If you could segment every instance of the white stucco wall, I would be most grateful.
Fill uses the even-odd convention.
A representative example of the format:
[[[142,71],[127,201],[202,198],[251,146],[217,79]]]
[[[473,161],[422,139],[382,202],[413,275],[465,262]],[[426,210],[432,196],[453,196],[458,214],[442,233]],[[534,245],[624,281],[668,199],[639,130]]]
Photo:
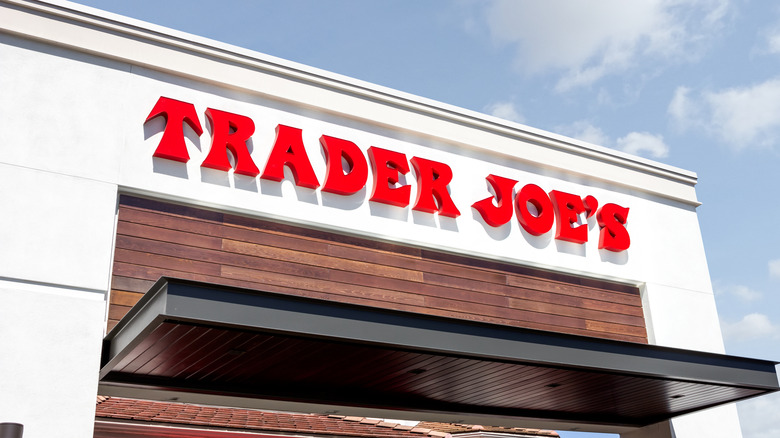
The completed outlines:
[[[0,404],[0,422],[22,423],[25,427],[24,437],[85,437],[92,433],[98,370],[106,307],[105,301],[112,248],[117,187],[112,184],[14,165],[0,164],[0,258]]]

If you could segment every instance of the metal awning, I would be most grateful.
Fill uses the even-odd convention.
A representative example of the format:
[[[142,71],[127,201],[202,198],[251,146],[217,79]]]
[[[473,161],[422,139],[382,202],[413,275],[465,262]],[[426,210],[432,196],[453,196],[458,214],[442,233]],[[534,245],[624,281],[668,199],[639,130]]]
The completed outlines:
[[[104,339],[100,378],[102,394],[318,412],[360,413],[391,418],[412,417],[422,419],[610,431],[624,431],[706,408],[779,390],[775,362],[487,324],[169,279],[160,279]]]

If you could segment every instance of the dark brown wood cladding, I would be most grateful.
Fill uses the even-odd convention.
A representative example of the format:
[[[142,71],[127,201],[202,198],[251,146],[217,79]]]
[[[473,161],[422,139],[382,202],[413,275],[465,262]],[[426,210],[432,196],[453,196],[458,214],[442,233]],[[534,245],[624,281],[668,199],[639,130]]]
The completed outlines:
[[[294,226],[153,200],[123,195],[120,199],[109,314],[109,330],[160,276],[166,276],[258,290],[536,329],[644,343],[647,339],[639,291],[635,287],[513,265]]]

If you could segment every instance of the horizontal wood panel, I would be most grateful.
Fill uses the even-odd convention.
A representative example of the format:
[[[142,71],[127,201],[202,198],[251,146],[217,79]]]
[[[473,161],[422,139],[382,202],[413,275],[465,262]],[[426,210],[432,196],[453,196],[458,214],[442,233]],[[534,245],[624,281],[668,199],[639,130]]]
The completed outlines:
[[[121,306],[132,306],[140,300],[144,293],[120,290],[116,289],[112,289],[110,299],[110,303]]]
[[[646,333],[639,291],[634,287],[500,263],[298,227],[123,195],[120,204],[108,325],[113,326],[161,275],[273,292],[530,328],[646,343]]]

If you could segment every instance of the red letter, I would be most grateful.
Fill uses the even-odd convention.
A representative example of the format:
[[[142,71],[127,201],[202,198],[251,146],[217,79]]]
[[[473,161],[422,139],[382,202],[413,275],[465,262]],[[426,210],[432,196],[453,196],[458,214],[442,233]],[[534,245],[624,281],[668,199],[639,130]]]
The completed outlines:
[[[544,234],[550,231],[554,222],[554,215],[553,206],[547,194],[539,186],[532,184],[528,184],[523,187],[517,195],[515,199],[515,205],[517,212],[519,224],[530,234],[537,236]],[[528,208],[529,203],[537,210],[535,215]]]
[[[417,198],[413,210],[431,213],[438,212],[439,215],[455,218],[461,214],[453,202],[447,189],[448,184],[451,182],[453,175],[450,167],[445,164],[417,157],[413,157],[410,161],[415,170],[417,178]]]
[[[229,171],[231,167],[227,154],[229,149],[235,160],[235,173],[254,177],[258,175],[259,171],[252,159],[247,148],[246,142],[254,132],[254,123],[250,118],[240,115],[208,108],[205,114],[211,122],[213,131],[212,143],[209,154],[200,166],[225,171]]]
[[[319,139],[322,147],[326,154],[327,168],[324,185],[320,191],[333,193],[341,195],[351,195],[357,192],[366,185],[367,177],[367,163],[360,149],[353,142],[324,135]],[[349,168],[345,174],[342,162],[342,157],[346,161]]]
[[[371,146],[368,150],[368,154],[371,164],[374,183],[372,194],[369,200],[396,206],[401,207],[406,207],[409,203],[411,188],[408,184],[398,187],[394,185],[399,182],[400,176],[409,172],[409,167],[404,154]]]
[[[587,224],[583,224],[576,227],[571,226],[577,223],[580,214],[585,212],[585,207],[581,198],[575,195],[554,190],[550,192],[550,197],[554,206],[557,219],[556,234],[555,238],[561,240],[581,244],[587,242]]]
[[[629,208],[619,206],[615,204],[605,204],[597,214],[597,220],[601,228],[599,243],[599,249],[605,249],[615,252],[619,252],[628,249],[630,245],[630,236],[625,226],[627,219]]]
[[[198,119],[194,105],[165,97],[160,97],[145,121],[145,123],[161,115],[165,118],[166,122],[162,138],[153,156],[157,157],[186,163],[189,159],[189,157],[184,139],[183,124],[185,123],[193,129],[198,136],[202,135],[203,131]]]
[[[495,194],[495,197],[489,197],[473,204],[472,207],[480,213],[484,221],[489,225],[493,227],[497,227],[505,224],[510,221],[513,214],[512,202],[511,201],[514,187],[518,181],[490,174],[487,178]],[[492,200],[495,199],[495,206]],[[510,202],[503,202],[508,199]]]
[[[597,212],[598,206],[598,202],[596,198],[590,195],[588,195],[583,199],[586,212],[587,212],[587,218],[591,217]]]
[[[320,184],[314,172],[303,144],[301,129],[295,128],[279,124],[276,129],[277,135],[276,140],[261,178],[276,181],[282,181],[284,178],[284,166],[287,166],[292,172],[296,185],[312,189],[316,189]]]

